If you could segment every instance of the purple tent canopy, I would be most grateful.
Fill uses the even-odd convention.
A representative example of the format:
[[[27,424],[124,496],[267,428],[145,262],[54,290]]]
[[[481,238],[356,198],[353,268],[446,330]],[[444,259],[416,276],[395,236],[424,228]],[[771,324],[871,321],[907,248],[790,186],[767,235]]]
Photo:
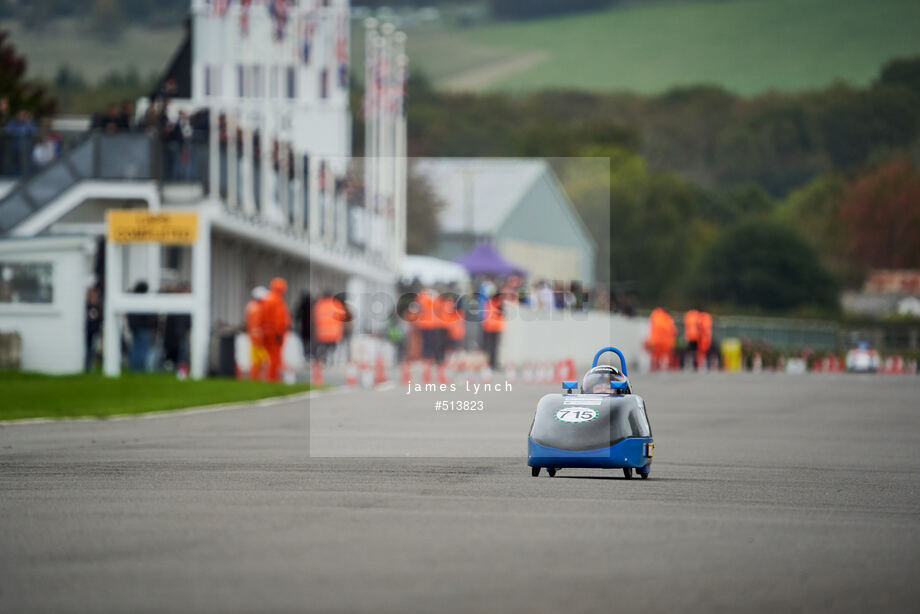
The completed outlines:
[[[492,275],[505,276],[515,274],[525,274],[526,270],[505,260],[491,244],[483,242],[478,244],[470,251],[456,259],[455,262],[461,265],[472,275]]]

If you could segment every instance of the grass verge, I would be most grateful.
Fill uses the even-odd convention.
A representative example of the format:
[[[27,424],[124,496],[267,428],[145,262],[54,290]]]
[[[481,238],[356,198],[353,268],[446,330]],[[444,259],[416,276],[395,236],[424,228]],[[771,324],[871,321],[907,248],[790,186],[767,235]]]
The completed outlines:
[[[16,420],[34,418],[106,417],[123,414],[136,414],[234,402],[244,402],[307,391],[312,387],[308,384],[288,385],[227,379],[212,379],[179,381],[173,374],[125,374],[118,378],[107,378],[99,374],[87,374],[60,376],[13,372],[0,372],[0,420]]]

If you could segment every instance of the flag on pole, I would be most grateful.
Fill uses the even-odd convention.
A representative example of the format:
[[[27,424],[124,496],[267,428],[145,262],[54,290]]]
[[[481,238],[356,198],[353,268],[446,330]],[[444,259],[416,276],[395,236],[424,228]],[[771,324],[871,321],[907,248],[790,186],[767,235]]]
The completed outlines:
[[[240,0],[241,9],[240,12],[240,32],[243,37],[247,37],[249,33],[249,27],[250,23],[249,16],[249,10],[252,0]]]
[[[289,15],[288,14],[288,0],[269,0],[268,5],[269,13],[273,21],[274,29],[274,37],[276,41],[283,41],[285,37]]]
[[[335,57],[338,67],[339,86],[343,89],[347,89],[349,85],[348,79],[349,71],[348,27],[349,27],[347,14],[341,14],[338,20],[337,27],[337,37],[335,45]]]
[[[229,7],[233,0],[211,0],[213,14],[221,17],[225,16],[227,11]]]
[[[315,37],[318,24],[318,12],[314,9],[310,9],[302,19],[302,57],[304,63],[309,64],[310,62]]]

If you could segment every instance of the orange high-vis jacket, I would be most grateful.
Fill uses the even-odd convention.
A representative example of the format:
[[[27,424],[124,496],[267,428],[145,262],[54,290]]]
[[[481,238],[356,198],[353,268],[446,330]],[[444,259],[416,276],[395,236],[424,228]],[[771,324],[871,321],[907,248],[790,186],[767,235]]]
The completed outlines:
[[[337,343],[341,341],[344,335],[344,323],[347,316],[345,308],[341,301],[333,297],[326,297],[319,300],[314,307],[315,339],[321,343]]]
[[[662,308],[658,307],[653,310],[649,319],[649,335],[646,343],[651,347],[661,350],[671,350],[674,346],[677,333],[677,329],[672,317]]]
[[[417,294],[416,298],[419,308],[418,315],[416,319],[416,323],[419,329],[424,329],[426,330],[438,328],[438,320],[435,309],[436,298],[429,292],[423,290]]]
[[[282,294],[276,290],[272,290],[262,301],[262,329],[265,336],[265,341],[266,345],[273,344],[286,333],[290,326],[290,315]]]
[[[505,317],[501,310],[501,298],[497,296],[491,299],[486,303],[482,323],[482,331],[492,333],[501,333],[505,328]]]
[[[439,321],[439,325],[447,330],[449,338],[453,340],[462,340],[465,336],[465,322],[462,311],[458,309],[455,301],[449,296],[442,296],[437,299],[436,305],[436,309]]]
[[[688,342],[699,341],[699,318],[700,312],[694,309],[691,309],[685,313],[684,320],[684,337]]]
[[[263,339],[262,318],[262,301],[253,298],[247,304],[245,310],[246,329],[247,333],[250,338],[251,343],[261,344]]]
[[[451,340],[458,341],[465,338],[465,318],[463,312],[460,310],[455,310],[456,318],[449,324],[448,331],[448,335]]]
[[[711,314],[707,312],[698,312],[698,328],[699,332],[698,345],[698,349],[702,351],[708,350],[712,343],[713,321]]]

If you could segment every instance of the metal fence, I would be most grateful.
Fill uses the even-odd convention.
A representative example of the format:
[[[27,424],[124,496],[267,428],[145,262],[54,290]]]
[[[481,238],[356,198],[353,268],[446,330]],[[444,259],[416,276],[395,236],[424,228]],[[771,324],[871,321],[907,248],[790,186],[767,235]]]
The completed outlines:
[[[839,349],[840,326],[835,322],[812,320],[804,320],[785,318],[777,318],[721,315],[713,318],[714,335],[719,339],[736,338],[765,343],[778,350],[785,351],[796,351],[807,348],[817,351],[834,351]]]
[[[30,169],[30,174],[22,178],[15,187],[0,200],[0,233],[5,233],[81,181],[86,179],[129,180],[160,179],[162,175],[161,162],[161,148],[157,139],[142,133],[120,133],[110,134],[90,133],[50,163],[37,169]]]

